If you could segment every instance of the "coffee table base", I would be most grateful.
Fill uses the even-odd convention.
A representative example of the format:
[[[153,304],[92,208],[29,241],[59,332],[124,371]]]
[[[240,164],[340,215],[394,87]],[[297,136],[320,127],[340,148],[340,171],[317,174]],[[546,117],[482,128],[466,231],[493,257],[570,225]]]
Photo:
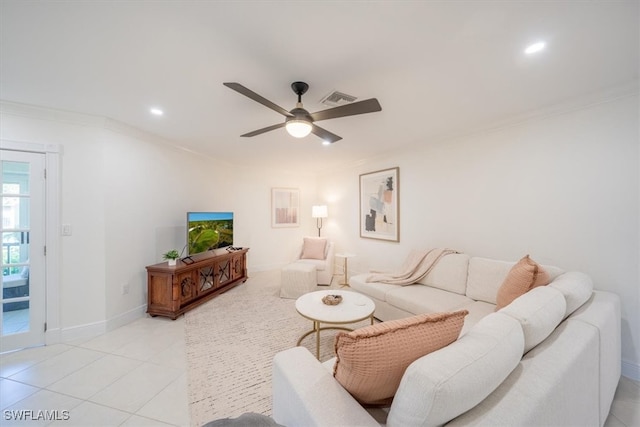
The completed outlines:
[[[313,321],[313,329],[307,332],[300,337],[296,345],[299,346],[304,338],[316,332],[316,357],[319,361],[320,357],[320,331],[327,330],[337,330],[352,331],[354,329],[340,326],[330,326],[320,327],[321,322],[317,321]],[[371,324],[372,326],[374,323],[374,316],[370,316]]]

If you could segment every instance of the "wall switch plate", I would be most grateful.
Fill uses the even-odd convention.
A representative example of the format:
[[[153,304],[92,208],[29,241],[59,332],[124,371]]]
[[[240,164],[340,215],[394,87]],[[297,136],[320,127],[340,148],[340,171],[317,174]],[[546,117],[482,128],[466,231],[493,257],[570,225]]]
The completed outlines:
[[[62,227],[62,236],[71,236],[72,234],[72,226],[69,224],[63,224]]]

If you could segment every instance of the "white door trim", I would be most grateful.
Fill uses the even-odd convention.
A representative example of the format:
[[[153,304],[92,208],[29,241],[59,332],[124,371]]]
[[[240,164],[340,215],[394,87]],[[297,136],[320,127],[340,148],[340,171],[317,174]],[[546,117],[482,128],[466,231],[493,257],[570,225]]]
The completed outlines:
[[[46,182],[45,210],[46,214],[45,225],[45,239],[47,250],[45,261],[46,277],[45,316],[47,327],[45,334],[45,344],[61,343],[60,306],[59,278],[60,272],[60,205],[60,155],[62,151],[62,147],[56,144],[48,144],[0,139],[0,149],[41,153],[45,154],[45,166],[47,171]]]

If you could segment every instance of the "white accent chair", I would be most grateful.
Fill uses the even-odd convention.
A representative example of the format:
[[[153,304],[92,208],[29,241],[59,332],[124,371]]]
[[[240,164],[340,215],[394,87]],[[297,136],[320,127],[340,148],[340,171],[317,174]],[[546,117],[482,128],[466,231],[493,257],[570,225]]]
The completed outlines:
[[[298,258],[294,263],[303,263],[312,265],[316,267],[317,281],[317,285],[330,285],[333,277],[334,269],[334,243],[323,238],[309,237],[305,237],[305,241],[299,253]],[[324,259],[314,258],[310,258],[308,255],[309,251],[305,249],[305,244],[316,243],[321,240],[325,240],[326,244],[324,252]]]

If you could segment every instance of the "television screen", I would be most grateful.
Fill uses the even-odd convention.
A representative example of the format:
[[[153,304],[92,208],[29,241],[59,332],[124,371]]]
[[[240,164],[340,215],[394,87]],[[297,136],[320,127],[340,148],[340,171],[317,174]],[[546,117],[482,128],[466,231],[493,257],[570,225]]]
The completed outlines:
[[[233,245],[233,212],[187,212],[187,237],[188,255],[192,255],[214,249],[221,248]]]

